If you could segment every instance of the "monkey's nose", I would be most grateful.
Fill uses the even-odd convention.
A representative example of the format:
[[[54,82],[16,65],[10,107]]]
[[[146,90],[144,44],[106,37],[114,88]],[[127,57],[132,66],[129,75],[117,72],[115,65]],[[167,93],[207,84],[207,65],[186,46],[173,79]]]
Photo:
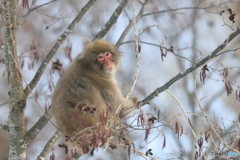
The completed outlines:
[[[111,62],[108,60],[106,60],[106,65],[111,65]]]

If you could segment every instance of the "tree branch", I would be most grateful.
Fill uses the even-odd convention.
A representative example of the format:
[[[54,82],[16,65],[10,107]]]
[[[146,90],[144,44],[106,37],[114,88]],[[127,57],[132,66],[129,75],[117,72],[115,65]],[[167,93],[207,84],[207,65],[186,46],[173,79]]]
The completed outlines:
[[[184,77],[195,70],[196,69],[201,66],[205,64],[210,60],[218,56],[223,53],[218,53],[225,48],[227,44],[231,41],[237,36],[240,34],[240,29],[239,29],[234,32],[219,46],[209,55],[204,58],[200,61],[189,68],[184,72],[179,73],[174,77],[166,83],[161,87],[158,88],[154,91],[147,97],[141,101],[140,100],[139,105],[144,106],[142,105],[148,104],[151,100],[157,96],[162,92],[166,90],[174,83],[183,77]]]
[[[185,57],[175,53],[172,51],[171,52],[171,48],[162,47],[161,45],[148,42],[143,41],[139,41],[139,43],[150,45],[157,47],[161,47],[165,49],[171,53],[175,56],[182,59],[186,60],[190,62],[194,62],[193,61]],[[129,43],[134,43],[137,41],[133,40],[129,40],[131,41],[125,41],[120,44],[121,45]]]
[[[167,12],[171,12],[175,11],[191,9],[193,10],[196,9],[200,9],[198,10],[202,9],[205,10],[220,6],[224,4],[229,3],[229,2],[220,3],[220,4],[214,6],[204,7],[186,7],[170,9],[154,12],[143,14],[145,7],[148,1],[143,2],[145,3],[141,3],[142,5],[142,7],[135,19],[136,21],[136,22],[142,18],[146,16],[150,16],[151,15],[163,13]],[[116,45],[118,47],[120,47],[127,34],[133,25],[134,20],[133,22],[132,20],[123,32],[121,36],[117,42]]]
[[[134,24],[134,20],[133,19],[125,29],[123,32],[115,45],[118,47],[120,46],[123,41],[130,30]],[[138,14],[135,18],[135,22],[136,22],[142,18],[142,15],[148,2],[149,1],[145,1],[142,5],[142,7]]]
[[[173,11],[175,12],[181,10],[201,10],[201,9],[205,10],[221,6],[222,5],[229,3],[230,2],[223,2],[225,3],[220,3],[220,4],[207,7],[197,7],[199,6],[193,7],[188,7],[176,8],[163,10],[155,12],[147,13],[142,15],[142,17],[148,16],[151,15],[163,13],[168,12],[173,12]]]
[[[50,118],[51,119],[52,117],[52,115],[49,108],[48,110],[35,124],[26,134],[24,140],[25,145],[28,146],[29,144],[37,135],[43,128],[48,122]]]
[[[129,1],[130,0],[122,0],[118,7],[117,7],[108,21],[104,26],[101,31],[97,33],[98,34],[94,37],[93,41],[97,39],[101,39],[105,36],[112,26],[116,23],[118,18],[126,6]]]
[[[21,73],[20,75],[18,68],[17,47],[16,41],[17,13],[17,0],[13,0],[9,1],[8,0],[4,0],[2,3],[3,14],[2,17],[2,21],[4,24],[5,29],[4,34],[5,34],[4,41],[4,46],[5,62],[8,84],[9,88],[8,92],[9,98],[9,110],[8,123],[9,145],[9,159],[13,159],[24,160],[26,157],[26,150],[25,146],[22,146],[25,133],[24,118],[23,120],[26,103],[26,97],[23,90]]]
[[[18,27],[19,27],[25,22],[26,22],[27,19],[32,12],[37,9],[44,6],[57,1],[58,0],[53,0],[51,1],[46,3],[35,7],[35,5],[37,1],[33,1],[32,4],[31,8],[29,9],[27,13],[23,16],[23,19],[21,23],[19,23]]]
[[[60,46],[65,40],[72,31],[76,25],[77,25],[84,15],[88,10],[96,1],[97,0],[89,0],[87,4],[83,7],[79,13],[75,18],[70,24],[65,31],[61,34],[57,40],[57,41],[52,48],[46,57],[41,64],[34,77],[30,83],[29,82],[29,87],[27,86],[24,90],[26,95],[28,95],[30,93],[29,89],[31,89],[31,90],[35,87],[43,73],[47,65],[55,54],[59,48]]]
[[[49,140],[40,154],[37,158],[37,160],[41,160],[46,159],[47,154],[49,153],[50,149],[58,139],[61,135],[61,132],[57,130],[54,134]]]

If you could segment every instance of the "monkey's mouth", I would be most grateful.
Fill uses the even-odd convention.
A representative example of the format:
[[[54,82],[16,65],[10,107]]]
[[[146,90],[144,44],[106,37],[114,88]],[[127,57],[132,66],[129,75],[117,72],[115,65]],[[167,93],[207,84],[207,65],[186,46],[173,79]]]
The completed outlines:
[[[108,68],[107,68],[104,70],[108,73],[109,73],[113,72],[114,68],[112,67]]]
[[[112,67],[107,69],[108,71],[112,71],[114,69]]]

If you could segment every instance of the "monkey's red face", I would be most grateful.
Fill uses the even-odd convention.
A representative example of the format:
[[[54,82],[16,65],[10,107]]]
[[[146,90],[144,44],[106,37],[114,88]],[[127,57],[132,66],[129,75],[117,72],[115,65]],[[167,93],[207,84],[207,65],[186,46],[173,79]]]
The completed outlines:
[[[106,52],[104,53],[100,53],[97,57],[98,62],[103,65],[103,70],[109,73],[111,73],[115,71],[115,64],[112,60],[112,53],[110,52]]]

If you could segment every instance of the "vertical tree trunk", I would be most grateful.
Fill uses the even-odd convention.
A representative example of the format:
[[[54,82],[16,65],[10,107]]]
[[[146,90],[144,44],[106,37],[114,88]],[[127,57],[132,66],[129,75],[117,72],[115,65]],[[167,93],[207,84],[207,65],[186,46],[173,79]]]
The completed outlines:
[[[18,0],[3,0],[3,13],[2,15],[5,27],[4,49],[6,70],[9,87],[8,96],[9,94],[9,114],[8,121],[9,143],[10,141],[9,148],[9,160],[26,160],[26,145],[24,145],[24,141],[25,131],[23,117],[26,104],[26,97],[23,90],[22,82],[22,78],[20,72],[18,68],[17,49],[16,44],[17,19],[17,6]]]

